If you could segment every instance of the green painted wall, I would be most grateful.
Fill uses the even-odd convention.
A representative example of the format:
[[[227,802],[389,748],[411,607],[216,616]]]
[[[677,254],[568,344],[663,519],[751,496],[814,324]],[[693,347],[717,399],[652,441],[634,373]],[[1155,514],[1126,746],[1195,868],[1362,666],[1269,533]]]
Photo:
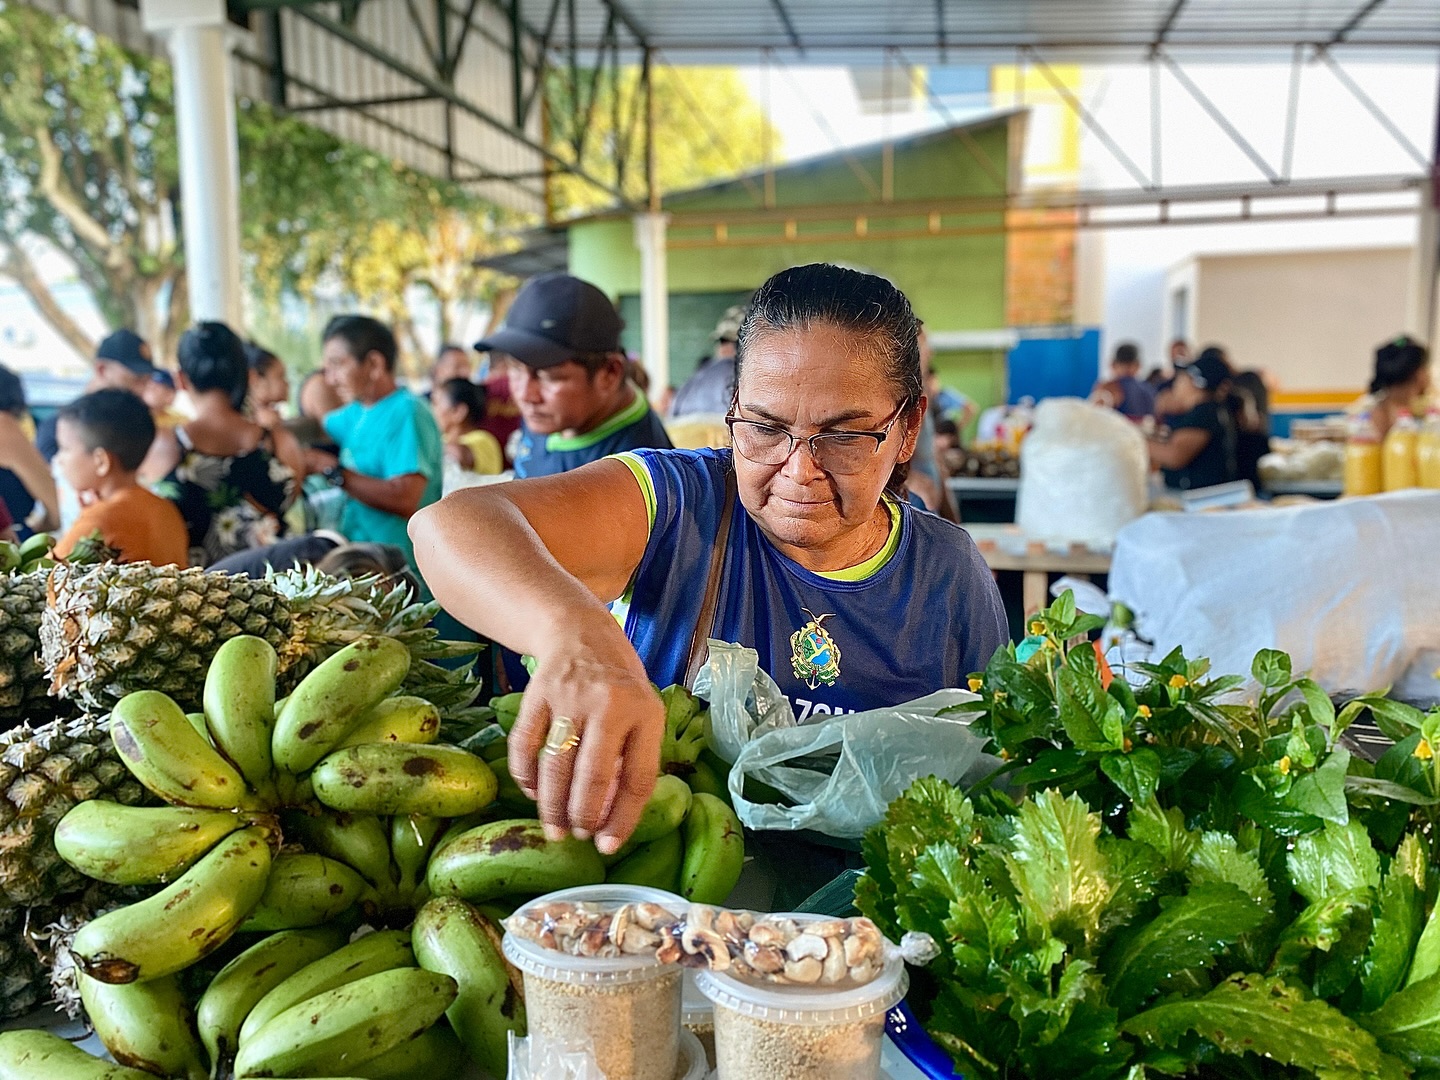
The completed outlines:
[[[784,241],[774,223],[761,227],[730,226],[731,239],[764,233],[766,244],[677,248],[672,245],[710,234],[671,227],[668,260],[672,337],[690,339],[702,329],[685,323],[687,312],[707,311],[714,305],[701,295],[752,290],[780,269],[807,262],[831,261],[882,274],[904,290],[922,319],[934,330],[992,329],[1005,325],[1006,237],[1000,232],[977,236],[886,237],[885,231],[924,229],[925,219],[873,219],[866,237],[806,242],[805,229],[829,233],[845,227],[843,222],[801,223],[798,239]],[[957,137],[924,138],[894,149],[895,200],[948,199],[997,194],[996,185]],[[580,221],[569,228],[569,271],[596,284],[625,308],[640,290],[640,263],[630,219]],[[775,174],[776,206],[781,208],[876,201],[846,161],[828,158],[820,163],[783,168]],[[984,404],[1003,400],[1003,360],[988,352],[936,357],[942,380]],[[735,182],[665,200],[669,212],[754,208],[757,200],[743,184]],[[1008,125],[1001,123],[972,133],[978,148],[1003,173],[1007,155]],[[999,223],[996,214],[944,218],[945,227]],[[672,350],[671,362],[676,383],[693,368],[695,357]],[[860,162],[878,184],[882,166],[879,149],[857,155]]]

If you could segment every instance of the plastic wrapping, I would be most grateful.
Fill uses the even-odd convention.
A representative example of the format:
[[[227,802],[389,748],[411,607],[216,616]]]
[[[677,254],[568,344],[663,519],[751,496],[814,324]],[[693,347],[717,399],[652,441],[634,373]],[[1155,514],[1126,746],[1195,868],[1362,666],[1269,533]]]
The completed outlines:
[[[1114,411],[1075,399],[1055,398],[1041,402],[1035,411],[1033,427],[1021,448],[1021,477],[1017,498],[1016,521],[1024,535],[1033,539],[1087,543],[1109,543],[1127,523],[1142,515],[1147,508],[1149,463],[1145,440],[1137,426]]]
[[[1001,762],[981,751],[985,741],[968,730],[968,717],[944,716],[944,712],[976,696],[964,690],[944,690],[896,707],[832,717],[798,726],[788,702],[770,677],[758,667],[758,653],[742,646],[711,640],[709,660],[697,677],[694,693],[709,700],[711,749],[733,765],[727,783],[738,818],[749,828],[782,831],[813,830],[838,838],[859,838],[916,779],[934,775],[961,787],[996,769]],[[772,786],[795,805],[753,803],[743,795],[746,776]]]
[[[520,1038],[512,1031],[509,1036],[508,1080],[608,1080],[597,1064],[589,1050],[583,1046],[558,1043],[538,1034]]]

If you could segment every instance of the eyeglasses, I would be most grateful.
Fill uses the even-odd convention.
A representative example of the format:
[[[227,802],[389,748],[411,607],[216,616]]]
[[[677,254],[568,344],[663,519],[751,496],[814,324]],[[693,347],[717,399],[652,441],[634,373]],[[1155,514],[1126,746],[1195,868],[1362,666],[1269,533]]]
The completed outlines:
[[[900,404],[881,429],[877,431],[845,431],[823,432],[807,437],[796,436],[782,428],[769,423],[744,419],[731,414],[725,418],[734,450],[747,460],[762,465],[782,465],[794,452],[797,444],[805,444],[812,458],[820,469],[833,475],[852,475],[861,472],[869,465],[888,437],[893,426],[912,402],[908,399]]]

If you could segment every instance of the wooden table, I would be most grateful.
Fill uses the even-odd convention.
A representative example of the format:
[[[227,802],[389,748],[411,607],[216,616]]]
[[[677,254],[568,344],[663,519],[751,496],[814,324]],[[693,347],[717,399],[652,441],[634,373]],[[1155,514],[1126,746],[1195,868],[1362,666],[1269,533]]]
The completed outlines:
[[[1049,576],[1067,574],[1086,580],[1093,575],[1107,574],[1111,567],[1111,552],[1078,545],[1062,547],[1028,539],[1015,526],[977,523],[965,526],[992,571],[1017,571],[1022,573],[1022,593],[1024,613],[1027,617],[1049,604]]]

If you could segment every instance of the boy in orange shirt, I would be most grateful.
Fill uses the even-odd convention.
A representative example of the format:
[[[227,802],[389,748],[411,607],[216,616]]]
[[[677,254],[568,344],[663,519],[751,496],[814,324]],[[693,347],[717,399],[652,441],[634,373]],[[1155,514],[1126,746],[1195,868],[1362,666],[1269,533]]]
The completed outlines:
[[[57,429],[58,452],[53,463],[80,497],[83,511],[55,548],[56,557],[66,557],[80,540],[98,531],[106,545],[119,550],[121,562],[147,561],[156,564],[188,565],[188,531],[176,505],[140,487],[135,476],[155,436],[155,424],[143,399],[126,390],[106,388],[83,396],[59,411]]]

